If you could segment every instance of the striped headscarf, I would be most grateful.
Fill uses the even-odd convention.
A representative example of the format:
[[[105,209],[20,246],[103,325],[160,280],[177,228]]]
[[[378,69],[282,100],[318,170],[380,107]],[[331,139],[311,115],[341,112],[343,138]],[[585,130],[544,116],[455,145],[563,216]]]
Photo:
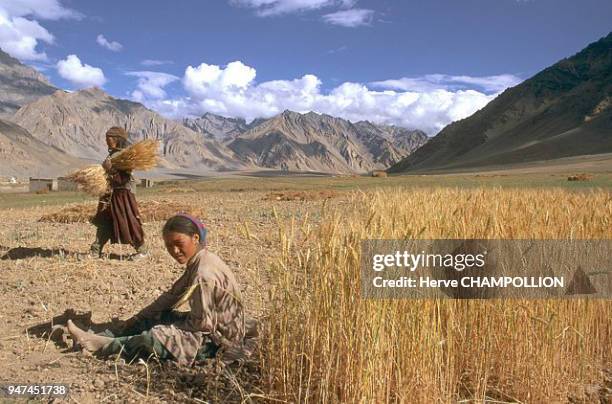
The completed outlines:
[[[192,222],[198,230],[200,240],[200,244],[201,246],[205,246],[206,244],[206,240],[207,230],[203,223],[198,219],[195,217],[185,213],[180,213],[176,215],[179,216],[184,217],[186,218]]]

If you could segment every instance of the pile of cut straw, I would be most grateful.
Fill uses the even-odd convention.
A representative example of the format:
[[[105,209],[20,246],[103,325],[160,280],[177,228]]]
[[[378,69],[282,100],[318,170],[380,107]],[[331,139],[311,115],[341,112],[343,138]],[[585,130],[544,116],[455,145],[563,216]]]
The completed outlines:
[[[197,204],[167,199],[162,199],[157,201],[149,200],[138,201],[139,211],[141,220],[145,223],[164,221],[180,212],[187,213],[193,216],[202,218],[206,217],[204,209]],[[57,211],[42,216],[39,220],[41,222],[66,223],[86,223],[91,221],[96,213],[97,209],[97,203],[88,203],[71,205]]]
[[[93,165],[79,170],[67,176],[66,179],[70,180],[80,185],[83,191],[94,196],[99,196],[109,192],[109,186],[104,168],[100,165]]]
[[[132,170],[146,170],[154,168],[158,163],[159,158],[158,155],[159,145],[157,141],[152,139],[146,139],[131,146],[115,154],[111,159],[112,167],[118,170],[123,170],[127,171]]]

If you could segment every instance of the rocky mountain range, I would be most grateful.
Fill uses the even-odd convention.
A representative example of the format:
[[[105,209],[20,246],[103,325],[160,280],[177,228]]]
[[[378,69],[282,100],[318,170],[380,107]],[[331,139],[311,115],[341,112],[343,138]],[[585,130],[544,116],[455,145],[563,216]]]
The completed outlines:
[[[389,169],[390,172],[442,170],[460,170],[465,168],[512,164],[568,157],[612,152],[612,33],[573,56],[562,60],[515,87],[509,88],[478,112],[467,118],[450,124],[421,148]]]
[[[132,142],[150,138],[159,140],[161,145],[162,165],[168,168],[178,169],[185,168],[200,168],[208,170],[240,169],[245,167],[231,151],[217,141],[208,139],[177,122],[167,119],[135,102],[113,98],[98,88],[93,88],[70,93],[59,90],[49,96],[43,97],[23,107],[13,115],[12,121],[23,127],[40,141],[79,158],[102,160],[107,155],[107,147],[104,140],[104,133],[110,126],[122,126],[128,130]]]
[[[354,124],[346,120],[312,112],[302,114],[290,111],[285,111],[275,117],[259,122],[227,144],[244,161],[262,167],[274,168],[293,171],[349,172],[365,172],[375,169],[383,169],[409,154],[427,141],[427,136],[422,131],[410,131],[387,126],[380,126],[365,122]]]
[[[428,136],[421,130],[412,130],[400,127],[389,125],[380,125],[374,124],[368,121],[361,121],[354,124],[357,129],[358,137],[371,146],[373,155],[380,155],[378,161],[389,165],[401,158],[409,155],[422,146],[429,140]],[[390,142],[397,153],[391,155],[385,156],[386,151]]]
[[[222,143],[228,143],[249,129],[249,126],[244,119],[238,118],[228,118],[210,113],[206,113],[199,118],[183,118],[183,125],[195,131],[203,134],[208,138],[213,139]]]
[[[422,131],[411,131],[389,126],[379,126],[366,122],[354,124],[342,119],[314,113],[303,114],[287,111],[270,119],[257,121],[248,125],[244,121],[210,114],[188,122],[197,132],[180,123],[167,119],[137,103],[113,98],[99,89],[94,88],[70,93],[59,90],[24,106],[11,117],[12,121],[29,131],[35,138],[68,154],[79,158],[99,160],[105,156],[107,150],[102,136],[108,127],[116,125],[126,127],[133,142],[150,137],[161,141],[164,167],[175,169],[238,170],[258,167],[284,170],[363,173],[375,169],[383,169],[396,162],[427,141],[427,137]]]
[[[16,59],[1,50],[0,51],[0,118],[8,118],[22,106],[43,96],[53,94],[57,89],[49,83],[45,77],[33,68],[23,65]]]
[[[73,168],[83,166],[86,162],[63,152],[36,139],[26,130],[14,123],[0,119],[0,175],[20,177],[25,176],[43,177],[64,175]]]
[[[97,87],[73,92],[55,89],[40,73],[1,52],[0,57],[0,83],[5,91],[0,96],[1,105],[7,117],[1,124],[0,152],[6,155],[13,153],[22,163],[19,170],[9,167],[13,158],[6,158],[0,166],[0,175],[27,174],[27,166],[34,173],[47,157],[54,169],[61,170],[79,167],[88,162],[103,160],[107,153],[104,134],[110,126],[122,126],[128,130],[132,143],[149,137],[160,141],[163,168],[178,171],[185,170],[201,172],[266,168],[297,171],[315,171],[331,173],[363,173],[376,169],[384,169],[412,152],[426,142],[428,138],[423,132],[365,122],[354,123],[327,115],[312,112],[304,114],[288,111],[268,119],[257,119],[249,123],[242,119],[224,117],[209,113],[194,119],[185,119],[181,122],[167,119],[136,102],[114,98]]]

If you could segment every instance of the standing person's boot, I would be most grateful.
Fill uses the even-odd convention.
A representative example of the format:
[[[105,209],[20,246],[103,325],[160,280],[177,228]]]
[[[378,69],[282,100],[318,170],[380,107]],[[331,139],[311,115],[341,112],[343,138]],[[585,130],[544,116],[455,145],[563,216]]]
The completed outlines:
[[[137,246],[135,246],[136,252],[135,254],[131,255],[129,259],[132,261],[140,260],[149,256],[149,251],[144,241],[141,245]]]
[[[93,259],[98,258],[102,258],[102,250],[105,243],[103,243],[98,239],[97,238],[95,242],[91,244],[90,249],[88,253],[81,253],[77,254],[77,258],[80,260]]]
[[[102,258],[102,252],[104,247],[111,238],[112,228],[107,224],[98,224],[96,232],[96,237],[95,241],[91,244],[89,253],[83,254],[78,254],[77,257],[80,260],[88,259],[93,258]]]
[[[105,243],[101,242],[101,240],[97,239],[90,247],[90,255],[95,258],[102,258],[103,255],[102,252]]]
[[[96,240],[91,244],[90,249],[90,255],[96,258],[103,258],[103,248],[111,238],[111,234],[110,234],[112,230],[106,226],[98,226],[96,234]]]

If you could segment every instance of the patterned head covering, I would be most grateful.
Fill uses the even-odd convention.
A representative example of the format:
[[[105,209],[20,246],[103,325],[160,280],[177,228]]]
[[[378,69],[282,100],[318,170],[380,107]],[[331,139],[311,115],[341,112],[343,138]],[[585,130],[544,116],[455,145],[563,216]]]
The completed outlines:
[[[128,134],[124,128],[113,126],[106,132],[106,136],[109,137],[117,137],[123,139],[127,141],[128,137]]]
[[[205,246],[206,244],[206,240],[207,230],[203,223],[198,219],[193,216],[190,215],[185,213],[180,213],[176,215],[179,216],[184,217],[186,218],[192,222],[198,230],[200,240],[200,244],[201,246]]]

